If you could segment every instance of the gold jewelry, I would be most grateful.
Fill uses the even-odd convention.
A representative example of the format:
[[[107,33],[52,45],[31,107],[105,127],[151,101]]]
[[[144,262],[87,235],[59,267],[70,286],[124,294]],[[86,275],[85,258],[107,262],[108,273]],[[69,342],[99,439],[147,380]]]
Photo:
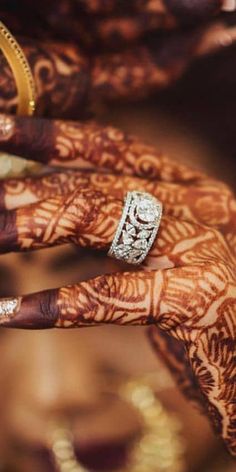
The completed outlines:
[[[6,58],[11,69],[15,80],[18,93],[18,103],[17,114],[22,115],[32,115],[35,109],[36,95],[34,81],[29,64],[27,60],[23,51],[18,43],[7,28],[0,21],[0,48],[3,54]]]
[[[181,435],[181,426],[179,421],[174,415],[169,413],[164,407],[149,384],[146,380],[134,380],[126,383],[119,391],[119,396],[134,407],[142,420],[143,430],[143,434],[140,440],[136,442],[132,449],[129,462],[126,467],[118,472],[184,472],[186,469],[184,461],[184,448],[183,439]],[[78,463],[75,455],[73,443],[73,435],[70,429],[65,426],[54,429],[52,436],[52,452],[58,472],[88,472],[88,470]]]

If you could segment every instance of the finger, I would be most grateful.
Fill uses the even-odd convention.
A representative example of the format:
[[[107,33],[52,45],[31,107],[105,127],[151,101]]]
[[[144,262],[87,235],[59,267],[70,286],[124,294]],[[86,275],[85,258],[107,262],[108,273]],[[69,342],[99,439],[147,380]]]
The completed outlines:
[[[38,249],[70,242],[73,242],[83,247],[93,247],[99,249],[105,249],[112,240],[114,234],[117,226],[117,222],[120,219],[123,202],[90,189],[83,191],[76,191],[64,196],[59,196],[15,210],[3,212],[0,216],[0,252],[4,253],[15,250],[25,250]]]
[[[236,203],[232,191],[223,183],[212,180],[205,180],[187,185],[176,183],[150,181],[143,179],[126,176],[120,176],[118,180],[115,175],[77,172],[72,170],[65,172],[54,172],[47,175],[20,179],[10,179],[0,182],[0,210],[13,209],[48,199],[54,196],[65,195],[77,189],[83,191],[89,188],[122,201],[128,191],[138,190],[150,193],[160,200],[164,206],[164,215],[183,220],[219,229],[223,233],[236,255]]]
[[[84,190],[76,191],[67,195],[53,198],[15,210],[3,213],[0,219],[1,228],[0,237],[0,252],[32,250],[72,242],[82,247],[107,250],[112,242],[122,211],[123,201],[96,191],[91,187]],[[229,249],[222,236],[215,230],[199,224],[195,224],[170,217],[164,216],[156,239],[143,265],[150,269],[177,267],[195,262],[203,264],[212,257],[212,264],[220,259],[233,267],[234,263]],[[132,236],[132,244],[136,238]],[[210,246],[212,251],[207,251]]]
[[[190,181],[202,178],[202,173],[170,160],[159,150],[142,142],[137,138],[110,126],[101,126],[95,123],[84,123],[21,117],[16,117],[5,115],[0,115],[0,141],[1,149],[9,153],[56,166],[69,167],[80,169],[110,171],[117,173],[130,174],[169,181]]]
[[[1,301],[1,325],[9,327],[20,328],[85,327],[109,323],[124,325],[137,325],[154,324],[184,343],[205,402],[205,406],[231,452],[236,454],[234,415],[235,417],[235,393],[234,388],[236,331],[233,315],[235,308],[235,282],[226,266],[207,264],[200,266],[191,266],[162,271],[115,274],[103,276],[77,285],[43,292],[15,299]]]

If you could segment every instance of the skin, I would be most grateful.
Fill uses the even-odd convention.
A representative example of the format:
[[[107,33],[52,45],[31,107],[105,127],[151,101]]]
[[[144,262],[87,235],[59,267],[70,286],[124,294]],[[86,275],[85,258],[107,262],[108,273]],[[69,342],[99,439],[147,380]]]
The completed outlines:
[[[125,272],[103,275],[78,284],[19,297],[14,313],[1,317],[1,324],[5,326],[31,329],[56,327],[61,328],[91,326],[103,323],[123,325],[155,325],[151,330],[153,342],[177,377],[185,392],[199,402],[207,413],[232,454],[236,453],[234,417],[235,413],[235,346],[236,336],[234,314],[236,298],[235,245],[235,203],[232,193],[225,185],[208,179],[202,174],[196,174],[190,170],[185,174],[181,166],[177,174],[177,165],[158,157],[158,152],[154,160],[151,154],[150,163],[156,162],[158,181],[141,179],[130,176],[117,177],[113,175],[96,174],[86,175],[71,170],[36,178],[12,180],[3,184],[1,189],[2,203],[0,248],[2,252],[38,249],[68,242],[93,249],[107,251],[110,245],[122,211],[124,193],[129,189],[140,187],[161,198],[165,211],[157,238],[144,264],[134,271],[127,265]],[[116,156],[120,170],[126,170],[126,162],[121,153]],[[166,178],[166,168],[172,171],[172,179]],[[51,193],[54,177],[58,191]],[[17,189],[17,197],[12,198],[10,189]]]

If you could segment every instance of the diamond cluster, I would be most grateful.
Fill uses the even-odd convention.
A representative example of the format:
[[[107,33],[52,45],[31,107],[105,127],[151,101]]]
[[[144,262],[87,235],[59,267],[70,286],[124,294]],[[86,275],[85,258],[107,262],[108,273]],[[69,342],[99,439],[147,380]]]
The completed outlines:
[[[147,193],[134,191],[132,192],[128,192],[126,198],[122,216],[110,249],[108,255],[117,259],[125,261],[132,264],[140,264],[146,257],[155,239],[160,223],[162,212],[162,204],[154,197]]]
[[[13,315],[18,307],[19,303],[19,299],[15,298],[8,298],[10,299],[5,299],[0,301],[0,316],[8,316]]]

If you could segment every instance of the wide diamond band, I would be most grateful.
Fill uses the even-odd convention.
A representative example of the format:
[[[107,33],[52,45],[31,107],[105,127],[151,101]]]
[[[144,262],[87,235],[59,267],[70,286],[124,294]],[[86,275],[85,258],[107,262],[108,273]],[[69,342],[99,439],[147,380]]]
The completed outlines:
[[[133,191],[127,193],[122,215],[113,240],[112,244],[108,253],[109,256],[126,262],[132,264],[139,264],[144,261],[156,237],[160,223],[162,214],[162,206],[161,202],[151,195],[145,192]]]

